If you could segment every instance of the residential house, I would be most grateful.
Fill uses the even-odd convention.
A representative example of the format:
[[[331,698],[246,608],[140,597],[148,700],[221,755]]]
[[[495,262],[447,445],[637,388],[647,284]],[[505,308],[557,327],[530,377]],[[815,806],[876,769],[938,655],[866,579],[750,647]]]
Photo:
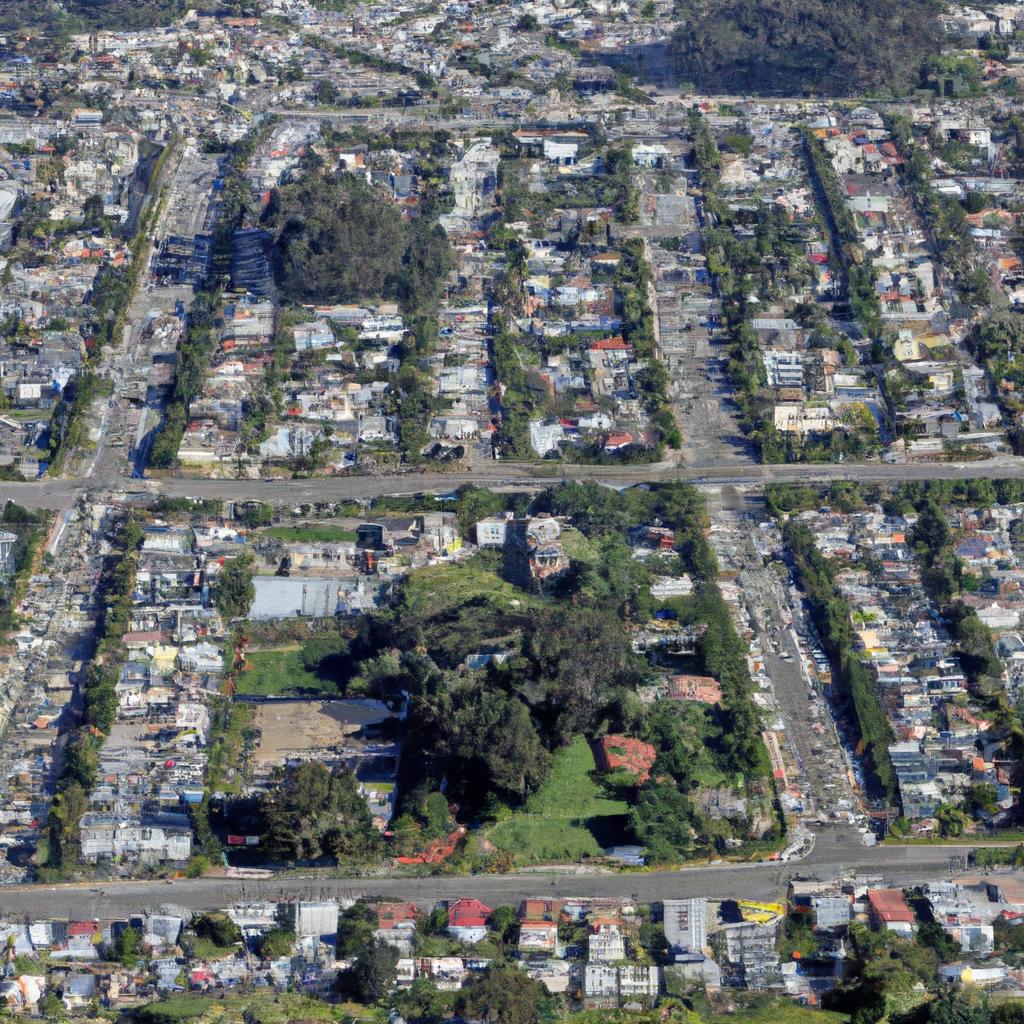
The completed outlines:
[[[487,921],[493,909],[475,898],[463,898],[450,903],[448,907],[448,933],[463,943],[472,944],[482,941],[487,935]]]

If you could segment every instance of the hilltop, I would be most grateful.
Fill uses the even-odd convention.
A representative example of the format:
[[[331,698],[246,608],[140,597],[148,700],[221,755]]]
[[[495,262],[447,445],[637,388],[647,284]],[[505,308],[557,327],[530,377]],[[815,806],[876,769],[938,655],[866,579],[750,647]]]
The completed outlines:
[[[906,0],[898,5],[882,0],[714,0],[678,0],[679,24],[671,44],[681,77],[706,91],[782,94],[819,93],[845,96],[871,90],[902,94],[915,86],[921,58],[938,50],[937,6],[933,0]]]
[[[192,7],[205,5],[186,4],[184,0],[146,0],[145,4],[132,0],[68,0],[62,5],[52,1],[39,3],[35,0],[10,0],[5,4],[0,4],[0,32],[24,32],[57,40],[65,33],[97,29],[134,30],[169,24]]]

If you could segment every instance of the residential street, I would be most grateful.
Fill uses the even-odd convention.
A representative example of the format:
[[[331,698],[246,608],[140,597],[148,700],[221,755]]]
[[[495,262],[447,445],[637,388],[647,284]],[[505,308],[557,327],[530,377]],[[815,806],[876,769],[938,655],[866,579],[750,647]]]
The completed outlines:
[[[216,879],[116,882],[51,886],[11,886],[0,891],[0,916],[62,917],[69,919],[114,918],[167,905],[199,911],[217,908],[248,899],[331,898],[354,899],[362,896],[413,900],[422,906],[450,898],[475,897],[494,905],[517,904],[523,897],[630,896],[645,902],[671,897],[766,898],[773,894],[781,896],[790,877],[830,879],[854,871],[894,884],[918,884],[930,877],[940,879],[961,868],[969,847],[921,846],[864,848],[848,831],[826,832],[807,861],[784,864],[724,864],[672,872],[658,871],[629,874],[573,874],[531,873],[461,877],[341,879],[318,877],[284,877],[264,880]]]
[[[613,467],[563,465],[553,472],[549,464],[521,465],[497,462],[470,473],[412,473],[389,476],[351,476],[269,481],[193,478],[183,477],[142,481],[118,474],[104,478],[44,478],[37,481],[0,483],[0,498],[13,500],[28,507],[63,509],[87,491],[94,497],[160,495],[294,503],[369,499],[385,495],[406,495],[424,492],[447,493],[467,483],[499,489],[536,491],[563,480],[598,480],[612,486],[628,486],[641,482],[684,481],[705,487],[733,485],[759,489],[768,483],[827,483],[841,479],[867,483],[895,483],[934,479],[1024,479],[1024,458],[1004,455],[990,460],[964,463],[895,465],[883,463],[845,464],[747,465],[725,466],[714,462],[682,466],[648,465]]]

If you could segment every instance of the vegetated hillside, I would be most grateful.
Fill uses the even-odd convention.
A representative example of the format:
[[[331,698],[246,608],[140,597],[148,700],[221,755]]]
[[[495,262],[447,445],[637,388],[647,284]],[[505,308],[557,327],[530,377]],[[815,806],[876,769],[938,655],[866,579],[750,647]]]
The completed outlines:
[[[378,193],[351,175],[323,176],[315,169],[307,172],[300,180],[277,189],[264,215],[264,224],[274,235],[277,245],[276,269],[279,288],[287,299],[297,302],[353,301],[376,297],[399,300],[407,312],[420,312],[436,302],[451,266],[451,253],[445,232],[426,216],[411,223],[404,222],[397,208],[385,201]]]
[[[49,38],[58,39],[62,32],[66,32],[70,20],[66,13],[60,10],[56,3],[43,0],[10,0],[5,4],[0,4],[0,34],[23,32],[35,35],[45,35]]]
[[[851,96],[866,91],[904,93],[916,86],[921,58],[938,50],[937,0],[760,0],[677,0],[679,23],[672,45],[680,76],[706,91],[782,94],[818,93]]]
[[[206,12],[224,8],[238,9],[240,5],[236,0],[210,0],[204,3],[190,3],[185,0],[66,0],[62,5],[52,0],[6,0],[0,3],[0,32],[7,33],[23,32],[35,35],[43,35],[59,41],[60,35],[96,29],[131,30],[167,25],[183,15],[190,7]]]
[[[65,5],[71,15],[80,19],[89,28],[123,29],[128,30],[169,24],[187,11],[189,5],[183,0],[147,0],[143,3],[133,0],[71,0]]]

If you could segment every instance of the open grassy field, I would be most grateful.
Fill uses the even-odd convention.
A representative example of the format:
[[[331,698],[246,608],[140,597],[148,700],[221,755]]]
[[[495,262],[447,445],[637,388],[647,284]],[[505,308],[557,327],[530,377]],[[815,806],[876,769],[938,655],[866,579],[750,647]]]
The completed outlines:
[[[607,794],[600,782],[595,780],[595,764],[591,749],[583,737],[578,737],[571,745],[556,752],[549,777],[545,785],[529,799],[524,810],[497,824],[488,837],[496,847],[515,853],[520,862],[572,861],[584,856],[600,856],[603,847],[627,839],[623,832],[629,804]]]
[[[338,696],[337,686],[331,681],[322,679],[304,667],[298,645],[277,649],[246,652],[246,670],[237,674],[236,693],[242,695],[265,696],[309,693],[319,695]]]
[[[141,1024],[177,1024],[188,1021],[198,1024],[243,1024],[244,1020],[256,1019],[266,1024],[286,1024],[292,1020],[313,1021],[350,1021],[354,1019],[370,1019],[373,1015],[372,1009],[348,1004],[330,1003],[307,996],[285,993],[244,993],[230,992],[217,997],[185,994],[152,1003],[133,1011],[130,1017]]]
[[[410,611],[425,618],[443,611],[452,606],[468,603],[476,599],[483,599],[495,607],[532,607],[545,603],[542,598],[528,593],[501,578],[495,570],[500,563],[493,559],[486,560],[476,557],[466,561],[424,567],[411,573],[404,584],[403,601]]]
[[[844,1014],[832,1011],[825,1011],[806,1008],[784,999],[780,999],[766,1006],[744,1010],[734,1013],[713,1016],[706,1019],[709,1024],[765,1024],[847,1024],[849,1018]]]
[[[357,536],[355,531],[338,526],[327,524],[305,524],[297,527],[275,527],[262,531],[262,536],[278,539],[287,543],[317,542],[332,543],[355,542]]]

